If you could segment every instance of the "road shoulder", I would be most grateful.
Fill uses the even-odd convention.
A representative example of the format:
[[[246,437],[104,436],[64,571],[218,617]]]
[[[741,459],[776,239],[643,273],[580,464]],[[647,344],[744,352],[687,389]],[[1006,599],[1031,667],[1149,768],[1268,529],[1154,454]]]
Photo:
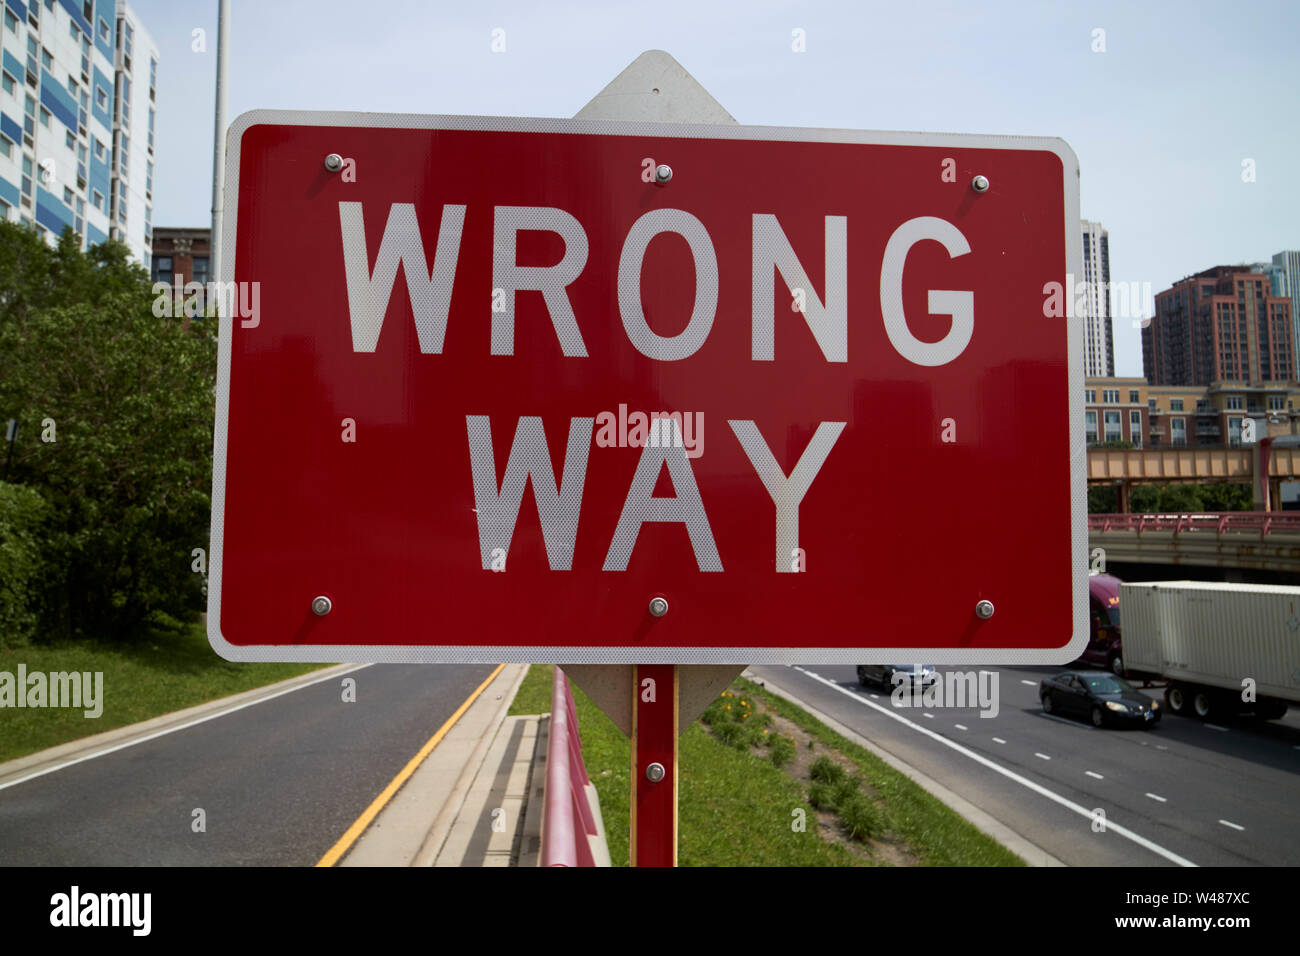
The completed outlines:
[[[795,704],[837,733],[874,754],[887,764],[907,777],[984,833],[1020,857],[1031,866],[1065,866],[1063,862],[937,781],[893,755],[799,697],[787,687],[783,686],[768,675],[758,675],[747,669],[742,676],[762,685],[765,689]]]

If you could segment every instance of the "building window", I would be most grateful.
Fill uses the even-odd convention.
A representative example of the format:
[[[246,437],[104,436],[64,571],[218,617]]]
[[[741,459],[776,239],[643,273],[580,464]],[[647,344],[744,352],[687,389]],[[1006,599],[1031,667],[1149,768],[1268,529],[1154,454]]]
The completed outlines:
[[[99,34],[101,39],[106,42],[110,41],[112,32],[109,23],[104,19],[100,17],[99,24]]]
[[[1279,395],[1275,396],[1269,396],[1268,405],[1269,410],[1275,411],[1284,410],[1284,397]]]
[[[1171,445],[1174,447],[1186,447],[1186,438],[1185,419],[1181,418],[1173,418],[1170,422]]]
[[[103,212],[108,212],[104,207],[104,195],[97,190],[92,190],[92,204],[98,209]]]
[[[41,61],[44,68],[51,71],[53,67],[53,58],[47,49],[41,47]]]
[[[1239,447],[1241,442],[1242,418],[1238,416],[1233,416],[1228,418],[1228,425],[1229,445],[1233,447]]]
[[[4,14],[5,25],[11,32],[16,34],[18,22],[16,17],[7,9],[5,9]]]
[[[173,259],[169,256],[157,256],[153,258],[152,271],[152,280],[155,282],[165,282],[169,284],[173,282]]]
[[[1241,396],[1237,395],[1227,396],[1227,408],[1231,410],[1240,410],[1242,407],[1242,401]]]
[[[44,107],[40,107],[40,122],[43,127],[49,128],[51,115]]]
[[[1103,402],[1109,404],[1119,404],[1119,389],[1107,389],[1103,391]]]
[[[1129,404],[1138,404],[1140,401],[1139,390],[1129,390]]]
[[[1116,411],[1108,411],[1104,412],[1104,440],[1108,442],[1115,441],[1123,440],[1120,412]]]
[[[106,93],[102,87],[96,87],[96,107],[101,110],[106,110],[108,105],[108,98]]]
[[[2,83],[4,92],[11,95],[16,95],[16,81],[9,73],[4,72],[0,81]]]
[[[1184,410],[1183,398],[1171,398],[1170,403],[1170,410],[1180,412]]]
[[[103,162],[105,158],[105,147],[101,142],[96,139],[94,143],[95,156],[97,160]]]
[[[1129,417],[1130,421],[1129,434],[1129,438],[1135,447],[1141,448],[1142,444],[1142,428],[1141,424],[1142,418],[1140,410],[1130,410]]]
[[[0,155],[10,159],[12,155],[12,147],[9,140],[5,136],[0,136]]]
[[[1087,445],[1096,443],[1098,439],[1097,414],[1096,410],[1087,410],[1085,418],[1085,432]]]
[[[1095,389],[1087,389],[1085,392],[1085,399],[1087,404],[1095,404],[1096,400],[1096,393]]]
[[[193,281],[206,285],[209,279],[209,257],[194,257],[192,260]]]

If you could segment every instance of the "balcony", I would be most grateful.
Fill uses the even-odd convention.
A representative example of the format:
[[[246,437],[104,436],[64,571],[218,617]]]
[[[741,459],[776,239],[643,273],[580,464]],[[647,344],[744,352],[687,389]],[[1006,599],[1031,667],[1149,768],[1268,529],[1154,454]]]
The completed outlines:
[[[1197,426],[1196,433],[1197,437],[1209,437],[1213,436],[1218,437],[1221,433],[1221,428],[1216,424],[1201,424]]]

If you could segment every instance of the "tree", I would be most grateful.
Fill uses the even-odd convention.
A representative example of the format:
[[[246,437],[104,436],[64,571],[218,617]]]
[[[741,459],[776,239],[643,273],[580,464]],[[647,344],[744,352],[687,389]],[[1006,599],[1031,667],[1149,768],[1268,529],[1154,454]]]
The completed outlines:
[[[9,480],[36,490],[48,506],[46,617],[41,631],[48,637],[87,634],[122,639],[147,623],[172,622],[199,607],[198,582],[188,566],[192,548],[207,547],[215,371],[216,322],[198,321],[185,330],[181,321],[155,318],[147,273],[129,262],[126,246],[111,241],[82,254],[69,230],[52,250],[27,228],[0,223],[0,417],[21,420]]]

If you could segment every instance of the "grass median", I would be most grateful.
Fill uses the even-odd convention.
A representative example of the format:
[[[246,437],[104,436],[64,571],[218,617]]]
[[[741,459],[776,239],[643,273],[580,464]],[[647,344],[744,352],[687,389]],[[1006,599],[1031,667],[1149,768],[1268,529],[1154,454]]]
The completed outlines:
[[[801,709],[742,678],[679,738],[679,865],[711,866],[1023,865],[1023,861],[873,754],[834,733]],[[612,859],[617,866],[628,863],[629,739],[573,684],[585,765],[599,795]],[[511,707],[511,715],[550,712],[552,666],[532,665]]]
[[[83,709],[46,707],[34,708],[0,707],[0,763],[60,744],[293,677],[327,666],[322,664],[240,663],[225,661],[212,650],[202,625],[196,622],[181,632],[157,633],[141,640],[117,644],[83,641],[46,646],[36,644],[0,650],[0,670],[16,676],[21,663],[28,673],[103,672],[103,710],[99,718],[85,718]]]

